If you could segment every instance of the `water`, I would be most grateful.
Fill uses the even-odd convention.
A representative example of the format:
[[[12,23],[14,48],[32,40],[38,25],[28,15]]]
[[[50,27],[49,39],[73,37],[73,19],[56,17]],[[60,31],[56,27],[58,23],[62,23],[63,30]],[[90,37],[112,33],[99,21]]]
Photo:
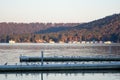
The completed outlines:
[[[0,80],[120,80],[120,73],[6,73],[4,74],[0,74]]]
[[[120,44],[85,44],[49,44],[27,43],[7,44],[3,43],[5,44],[0,44],[0,64],[2,64],[2,65],[7,62],[9,64],[7,65],[12,64],[19,63],[19,57],[20,55],[31,56],[38,56],[42,55],[39,53],[42,51],[44,51],[44,56],[85,56],[94,57],[92,56],[101,57],[111,57],[115,56],[116,57],[120,57]],[[113,72],[115,71],[106,72],[102,71],[102,72],[97,71],[93,72],[93,71],[88,72],[84,71],[79,71],[77,72],[73,71],[71,72],[34,72],[22,73],[24,72],[18,73],[0,73],[0,80],[68,80],[81,80],[79,79],[86,80],[120,80],[120,72]]]

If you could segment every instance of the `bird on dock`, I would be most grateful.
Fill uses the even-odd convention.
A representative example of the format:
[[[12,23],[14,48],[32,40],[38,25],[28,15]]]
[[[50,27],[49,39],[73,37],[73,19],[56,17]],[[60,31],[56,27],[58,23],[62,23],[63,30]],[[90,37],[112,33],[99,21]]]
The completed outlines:
[[[7,65],[7,61],[6,63],[3,65]]]

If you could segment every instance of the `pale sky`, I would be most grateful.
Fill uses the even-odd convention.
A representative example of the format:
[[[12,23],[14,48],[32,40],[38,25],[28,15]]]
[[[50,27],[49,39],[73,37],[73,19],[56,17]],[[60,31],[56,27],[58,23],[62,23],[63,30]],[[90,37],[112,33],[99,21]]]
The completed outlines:
[[[0,22],[22,22],[26,23],[35,22],[54,22],[52,23],[58,22],[56,23],[62,22],[66,23],[71,22],[87,22],[104,17],[110,15],[117,13],[120,13],[120,0],[0,0]]]

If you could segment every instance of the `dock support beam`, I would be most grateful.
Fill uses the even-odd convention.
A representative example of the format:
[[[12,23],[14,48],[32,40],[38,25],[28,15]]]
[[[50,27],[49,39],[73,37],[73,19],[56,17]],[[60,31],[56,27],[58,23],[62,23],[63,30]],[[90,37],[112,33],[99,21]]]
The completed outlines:
[[[43,66],[43,51],[41,51],[41,66]]]

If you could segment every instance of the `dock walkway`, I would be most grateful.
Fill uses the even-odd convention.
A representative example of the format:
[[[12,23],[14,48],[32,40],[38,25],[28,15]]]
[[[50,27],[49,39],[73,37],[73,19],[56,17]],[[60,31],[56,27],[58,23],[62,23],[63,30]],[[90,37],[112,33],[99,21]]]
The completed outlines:
[[[72,61],[120,61],[120,58],[118,57],[44,57],[43,60],[45,62],[59,62]],[[20,56],[20,62],[40,62],[42,58],[40,57],[34,57],[24,56]]]
[[[39,65],[41,64],[37,65],[0,65],[0,72],[15,71],[60,71],[75,70],[120,70],[120,63],[108,63],[104,64],[102,63],[100,64],[59,64],[55,65],[57,64],[53,64]]]

